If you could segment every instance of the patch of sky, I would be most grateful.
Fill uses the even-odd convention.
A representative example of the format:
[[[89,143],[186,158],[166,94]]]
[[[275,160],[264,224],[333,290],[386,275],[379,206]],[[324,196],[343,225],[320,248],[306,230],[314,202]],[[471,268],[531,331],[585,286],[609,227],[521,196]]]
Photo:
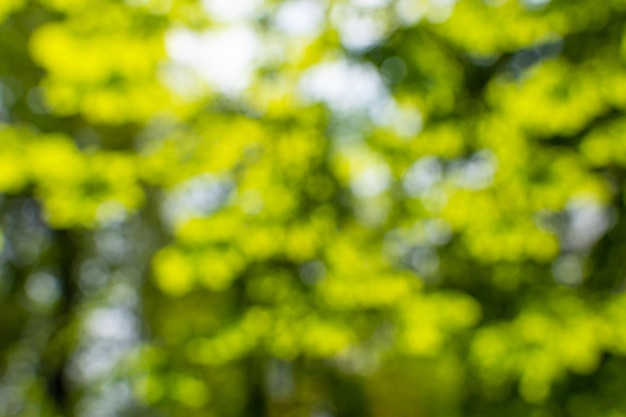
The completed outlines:
[[[385,29],[383,21],[372,14],[341,2],[334,7],[331,13],[331,22],[337,28],[342,45],[349,50],[356,51],[362,51],[379,42],[385,36]]]
[[[235,96],[244,91],[250,84],[262,52],[261,41],[256,31],[249,26],[243,25],[233,25],[227,27],[198,32],[182,28],[172,30],[166,34],[166,49],[171,61],[179,69],[169,71],[170,83],[175,85],[185,85],[184,80],[176,79],[185,76],[185,72],[189,71],[208,83],[212,88],[226,95]]]
[[[162,207],[163,217],[168,225],[173,226],[191,218],[205,216],[211,213],[220,207],[228,198],[233,190],[233,185],[230,181],[215,178],[209,175],[202,175],[191,179],[181,184],[169,192],[165,198]]]
[[[574,252],[584,252],[591,248],[613,225],[615,221],[614,215],[612,211],[604,206],[594,201],[585,199],[578,199],[570,202],[567,206],[565,213],[567,221],[561,237],[562,245],[564,250]]]
[[[305,36],[312,36],[319,32],[323,26],[326,6],[323,1],[315,0],[294,0],[281,3],[274,14],[273,19],[274,25],[278,30],[286,35],[294,37]]]
[[[373,65],[361,63],[351,62],[345,59],[342,59],[330,62],[324,62],[310,68],[302,77],[300,83],[300,91],[305,98],[311,101],[323,102],[336,112],[345,114],[356,112],[364,112],[373,115],[381,112],[389,102],[389,94],[378,71]]]
[[[472,190],[479,190],[485,188],[490,185],[497,170],[497,158],[492,152],[485,150],[476,153],[467,159],[460,159],[451,162],[448,168],[448,175],[457,186]]]
[[[223,0],[202,0],[202,5],[210,19],[217,22],[228,23],[244,21],[253,19],[258,16],[264,5],[264,0],[247,0],[243,1]]]
[[[437,184],[441,182],[443,178],[443,166],[439,158],[432,156],[425,156],[417,161],[409,168],[404,177],[403,182],[403,186],[406,192],[411,196],[418,196],[430,190]]]

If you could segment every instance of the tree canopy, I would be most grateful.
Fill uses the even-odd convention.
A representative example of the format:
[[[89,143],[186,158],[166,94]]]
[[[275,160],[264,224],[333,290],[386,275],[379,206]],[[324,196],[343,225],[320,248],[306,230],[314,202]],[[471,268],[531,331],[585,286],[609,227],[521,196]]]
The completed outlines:
[[[2,0],[0,14],[0,416],[425,417],[626,417],[626,183],[626,0]]]

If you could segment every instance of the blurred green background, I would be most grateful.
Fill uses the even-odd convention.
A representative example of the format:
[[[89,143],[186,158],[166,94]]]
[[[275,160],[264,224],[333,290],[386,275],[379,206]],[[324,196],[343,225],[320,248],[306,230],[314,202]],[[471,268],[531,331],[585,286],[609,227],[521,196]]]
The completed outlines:
[[[626,43],[626,0],[0,0],[0,416],[428,417],[626,417]]]

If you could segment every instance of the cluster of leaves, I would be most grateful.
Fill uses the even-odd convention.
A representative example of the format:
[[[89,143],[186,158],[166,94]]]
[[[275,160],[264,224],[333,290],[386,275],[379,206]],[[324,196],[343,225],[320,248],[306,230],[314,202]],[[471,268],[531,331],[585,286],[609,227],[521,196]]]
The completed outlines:
[[[12,0],[0,4],[0,341],[0,414],[9,416],[112,415],[251,416],[623,416],[626,361],[626,301],[624,297],[626,134],[625,2],[486,0],[431,1],[323,0],[258,1],[237,18],[225,16],[218,0],[91,0]],[[188,55],[210,53],[211,36],[246,27],[269,57],[251,60],[245,87],[222,88],[209,72],[231,58],[222,50],[202,59]],[[280,18],[298,11],[318,22],[310,31],[291,27]],[[192,52],[172,49],[176,35]]]

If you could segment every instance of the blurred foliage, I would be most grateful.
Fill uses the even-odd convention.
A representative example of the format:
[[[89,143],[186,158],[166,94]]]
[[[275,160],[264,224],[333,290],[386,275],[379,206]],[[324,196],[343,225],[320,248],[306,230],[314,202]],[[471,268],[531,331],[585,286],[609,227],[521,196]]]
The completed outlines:
[[[626,43],[626,3],[622,0],[275,0],[2,0],[0,12],[0,415],[7,416],[486,417],[626,417],[626,279]]]

